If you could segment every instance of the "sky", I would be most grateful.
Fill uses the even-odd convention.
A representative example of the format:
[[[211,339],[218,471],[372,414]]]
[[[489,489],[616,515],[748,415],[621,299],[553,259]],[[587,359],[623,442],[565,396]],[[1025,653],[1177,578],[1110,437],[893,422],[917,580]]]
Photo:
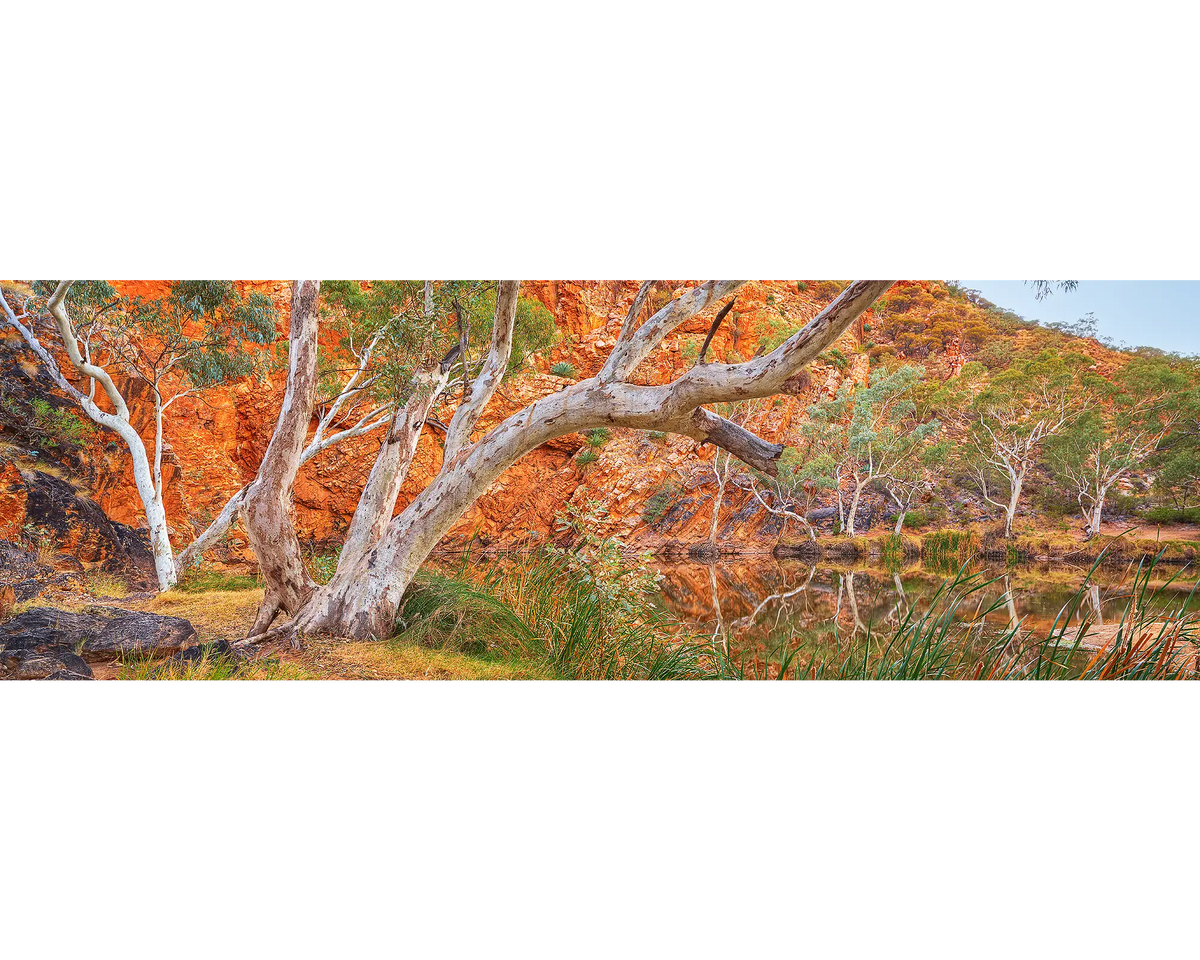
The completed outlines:
[[[1075,292],[1058,292],[1039,302],[1034,297],[1032,287],[1021,281],[961,280],[958,285],[979,290],[985,298],[1028,319],[1044,322],[1074,322],[1090,312],[1096,316],[1099,335],[1132,346],[1145,345],[1186,354],[1200,354],[1200,281],[1080,281]]]

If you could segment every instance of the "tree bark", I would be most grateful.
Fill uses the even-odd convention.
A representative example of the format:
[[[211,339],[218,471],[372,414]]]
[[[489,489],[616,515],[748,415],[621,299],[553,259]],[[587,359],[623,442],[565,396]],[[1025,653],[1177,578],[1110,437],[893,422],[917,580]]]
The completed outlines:
[[[1011,486],[1010,500],[1006,508],[1005,521],[1005,539],[1011,540],[1013,536],[1013,526],[1015,515],[1023,485],[1024,472],[1012,474],[1010,478]]]
[[[254,637],[266,631],[279,613],[296,614],[313,594],[314,583],[306,570],[290,511],[292,487],[301,462],[316,397],[319,281],[294,281],[292,289],[287,387],[277,424],[256,478],[245,493],[243,513],[247,532],[265,583],[265,596],[249,636]]]
[[[470,441],[470,435],[481,414],[498,387],[506,371],[511,352],[519,287],[519,281],[500,281],[494,317],[492,342],[483,368],[475,380],[470,394],[458,407],[447,429],[443,457],[445,461],[452,461]]]
[[[343,569],[358,561],[363,554],[378,542],[393,515],[400,492],[406,479],[430,410],[446,386],[452,363],[444,361],[440,367],[426,371],[404,406],[398,408],[384,439],[357,506],[339,558],[338,569]]]
[[[863,484],[855,477],[856,484],[848,512],[847,517],[848,536],[854,539],[857,535],[855,526],[857,509],[859,504],[861,492]]]

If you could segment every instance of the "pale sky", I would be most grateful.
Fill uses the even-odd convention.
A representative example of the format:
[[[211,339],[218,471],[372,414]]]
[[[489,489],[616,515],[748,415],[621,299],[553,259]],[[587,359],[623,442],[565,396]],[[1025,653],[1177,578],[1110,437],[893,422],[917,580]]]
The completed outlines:
[[[1032,288],[1021,281],[959,280],[961,286],[979,290],[987,299],[1028,319],[1046,322],[1074,322],[1091,311],[1097,319],[1099,335],[1133,346],[1146,345],[1186,354],[1200,354],[1200,281],[1080,281],[1077,289],[1070,293],[1057,292],[1040,302],[1035,300]]]

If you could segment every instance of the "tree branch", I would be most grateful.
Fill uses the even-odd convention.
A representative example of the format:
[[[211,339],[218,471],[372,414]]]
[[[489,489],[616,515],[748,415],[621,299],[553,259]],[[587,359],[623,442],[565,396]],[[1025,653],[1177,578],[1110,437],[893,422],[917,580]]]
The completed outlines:
[[[447,431],[444,452],[445,461],[451,461],[470,441],[470,435],[480,415],[495,392],[506,371],[511,351],[520,281],[501,281],[497,297],[493,326],[492,341],[487,358],[471,389],[470,395],[463,400],[456,410]]]

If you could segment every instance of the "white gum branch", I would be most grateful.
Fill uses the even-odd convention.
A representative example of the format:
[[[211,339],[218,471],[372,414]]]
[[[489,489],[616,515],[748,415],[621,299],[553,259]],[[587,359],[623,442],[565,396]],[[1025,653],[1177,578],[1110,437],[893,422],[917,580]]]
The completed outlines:
[[[470,435],[479,417],[498,387],[505,373],[511,353],[519,287],[519,281],[500,281],[497,297],[491,345],[483,367],[473,382],[469,395],[460,403],[446,432],[444,460],[449,463],[470,441]]]

